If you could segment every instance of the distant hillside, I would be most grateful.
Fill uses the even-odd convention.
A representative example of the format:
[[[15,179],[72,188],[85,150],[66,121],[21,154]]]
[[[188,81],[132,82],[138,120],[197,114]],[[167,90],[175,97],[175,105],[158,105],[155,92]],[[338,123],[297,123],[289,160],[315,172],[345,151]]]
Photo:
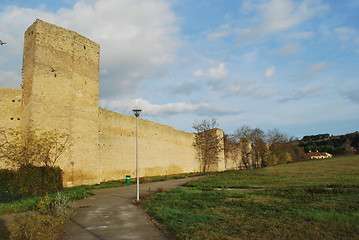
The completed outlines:
[[[312,135],[308,136],[304,136],[299,142],[299,146],[304,148],[305,152],[317,152],[315,151],[323,152],[327,152],[333,154],[337,154],[349,152],[355,152],[359,153],[359,132],[356,132],[343,135],[334,136],[327,133],[325,134]]]

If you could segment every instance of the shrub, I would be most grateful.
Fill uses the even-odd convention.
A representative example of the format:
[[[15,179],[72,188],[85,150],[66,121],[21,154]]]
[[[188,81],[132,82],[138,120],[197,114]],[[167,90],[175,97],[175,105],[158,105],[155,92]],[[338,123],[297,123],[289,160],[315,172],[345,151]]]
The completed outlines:
[[[43,199],[38,202],[37,207],[38,209],[47,214],[60,217],[70,218],[73,213],[73,210],[70,205],[71,200],[67,195],[57,192],[54,198],[52,198],[48,195],[46,195]]]
[[[0,170],[0,202],[7,202],[12,200],[16,198],[17,192],[15,181],[16,176],[16,172],[11,170],[1,169]]]
[[[21,198],[33,196],[41,196],[45,195],[49,193],[61,191],[63,190],[62,181],[62,170],[58,167],[50,167],[48,166],[38,167],[31,165],[22,165],[17,171],[5,170],[0,170],[0,202],[6,202]]]
[[[18,194],[22,197],[36,196],[40,196],[45,195],[52,192],[63,191],[62,180],[62,170],[58,167],[47,167],[49,166],[38,167],[30,165],[23,165],[18,169],[17,174],[17,182],[19,190]]]

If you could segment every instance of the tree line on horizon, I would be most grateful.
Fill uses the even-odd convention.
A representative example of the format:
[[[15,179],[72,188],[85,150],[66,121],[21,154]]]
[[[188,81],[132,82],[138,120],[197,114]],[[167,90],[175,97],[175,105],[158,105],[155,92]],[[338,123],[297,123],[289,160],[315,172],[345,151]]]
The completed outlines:
[[[219,151],[224,150],[226,156],[227,157],[235,157],[240,155],[240,162],[245,165],[238,168],[253,168],[307,160],[308,158],[306,153],[313,152],[326,152],[332,154],[341,154],[354,152],[359,153],[359,132],[350,133],[344,135],[334,136],[327,133],[314,135],[305,136],[300,140],[294,137],[290,137],[278,129],[271,129],[266,132],[259,128],[252,128],[248,126],[243,126],[237,129],[232,134],[224,134],[224,139],[213,133],[213,132],[219,125],[216,118],[195,121],[191,127],[197,131],[195,145],[198,151],[198,156],[202,163],[202,169],[204,172],[208,171],[210,165],[218,161],[218,155]],[[224,149],[221,144],[222,140],[224,141]]]
[[[195,121],[191,127],[197,131],[195,145],[198,151],[198,156],[202,163],[202,170],[205,172],[212,163],[218,162],[218,153],[223,150],[226,156],[236,157],[239,153],[241,159],[240,159],[239,163],[243,163],[244,166],[237,166],[240,168],[254,168],[280,164],[305,160],[305,155],[304,148],[299,146],[295,138],[287,135],[281,132],[277,129],[271,129],[266,132],[259,128],[252,128],[248,126],[242,126],[230,134],[224,134],[224,140],[212,132],[219,126],[216,118]],[[224,150],[221,143],[222,139],[224,142]]]
[[[353,152],[359,153],[359,132],[355,131],[357,132],[350,133],[343,135],[334,136],[327,133],[314,135],[305,136],[300,140],[298,141],[298,145],[304,148],[305,153],[312,152],[327,152],[333,154],[341,154]]]

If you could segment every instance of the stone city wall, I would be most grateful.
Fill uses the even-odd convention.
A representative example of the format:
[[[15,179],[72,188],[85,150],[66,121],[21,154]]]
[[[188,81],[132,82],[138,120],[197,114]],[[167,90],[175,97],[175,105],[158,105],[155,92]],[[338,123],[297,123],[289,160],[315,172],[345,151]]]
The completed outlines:
[[[138,125],[139,163],[141,176],[149,176],[173,174],[188,172],[195,172],[200,171],[199,164],[194,146],[193,147],[194,134],[173,129],[172,127],[145,120],[138,118]],[[99,156],[103,173],[107,180],[123,178],[127,175],[135,176],[135,166],[136,118],[131,116],[121,114],[103,109],[99,109]]]
[[[65,186],[99,183],[103,181],[122,179],[127,175],[135,176],[135,136],[136,119],[137,118],[98,108],[99,76],[99,45],[84,37],[74,32],[40,20],[36,20],[25,33],[24,46],[22,89],[0,88],[0,129],[18,128],[24,131],[39,129],[43,131],[56,130],[69,135],[70,146],[57,162],[64,172],[63,181]],[[177,130],[167,126],[138,118],[139,138],[139,160],[140,176],[162,175],[201,171],[201,165],[198,159],[196,150],[193,144],[195,139],[194,134]],[[232,158],[225,159],[224,149],[219,153],[219,162],[211,165],[210,170],[215,171],[221,171],[226,170],[228,166],[235,169],[235,163],[229,163]],[[214,133],[223,138],[223,131],[217,128]]]
[[[21,99],[22,93],[21,89],[16,89],[0,87],[0,131],[6,131],[10,129],[18,129],[21,125],[22,104]],[[0,161],[0,169],[5,168],[5,164],[4,163]]]
[[[22,105],[21,100],[22,102],[22,93],[21,89],[16,89],[0,87],[0,110],[1,108],[0,115],[0,130],[2,129],[6,130],[11,128],[14,129],[20,127],[21,123]]]

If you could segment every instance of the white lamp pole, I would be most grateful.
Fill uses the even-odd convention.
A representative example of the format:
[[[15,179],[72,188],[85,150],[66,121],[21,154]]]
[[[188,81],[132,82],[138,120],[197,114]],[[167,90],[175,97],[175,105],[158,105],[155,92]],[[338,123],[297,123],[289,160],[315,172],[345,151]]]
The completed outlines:
[[[136,197],[138,202],[139,200],[139,170],[138,153],[138,117],[140,116],[141,110],[139,109],[134,109],[133,112],[136,117]]]

